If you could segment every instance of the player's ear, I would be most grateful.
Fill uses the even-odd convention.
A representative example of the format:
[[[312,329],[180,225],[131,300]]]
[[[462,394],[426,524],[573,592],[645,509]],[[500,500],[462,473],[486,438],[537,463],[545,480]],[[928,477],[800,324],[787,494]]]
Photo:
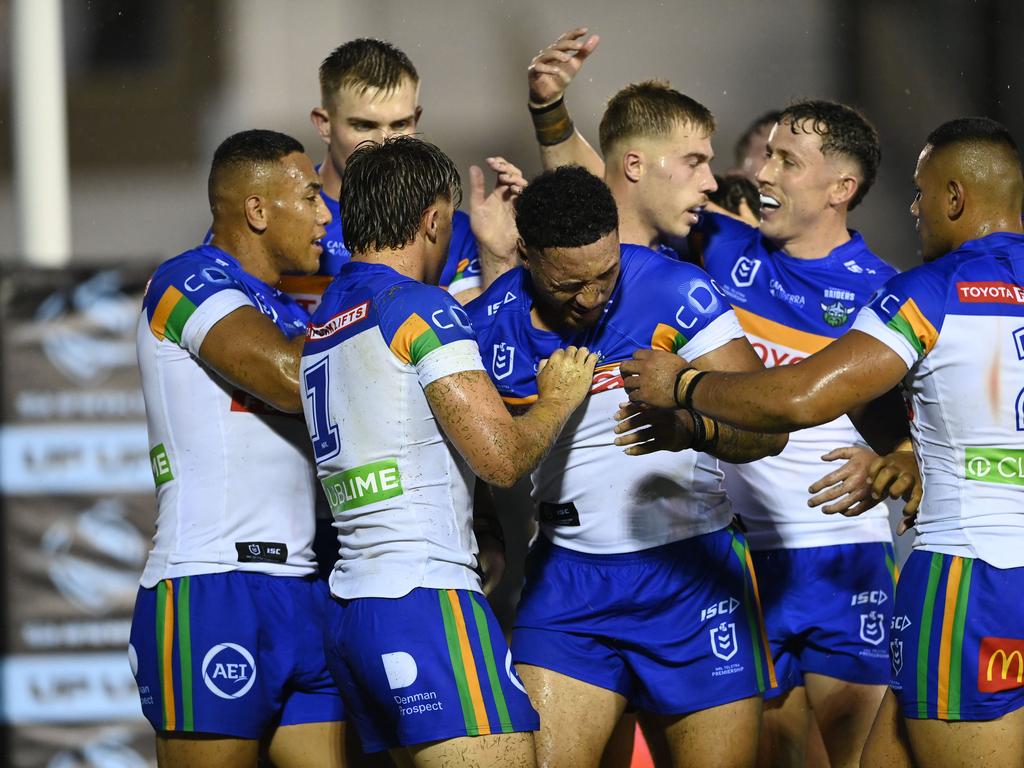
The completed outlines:
[[[252,230],[261,233],[265,231],[268,225],[267,216],[268,212],[261,197],[257,195],[250,195],[244,199],[243,203],[246,219],[249,226]]]
[[[839,177],[831,189],[829,203],[834,206],[848,205],[850,201],[855,195],[859,186],[857,179],[853,175],[845,174]]]
[[[526,247],[522,238],[518,236],[516,244],[516,250],[518,255],[524,266],[528,268],[528,260]]]
[[[629,181],[636,182],[640,181],[645,172],[644,162],[645,158],[642,152],[638,150],[629,150],[622,156],[622,169],[625,176]]]
[[[326,109],[321,106],[313,108],[310,113],[310,119],[317,133],[326,144],[330,144],[330,117]]]
[[[415,110],[414,123],[417,127],[420,119],[422,115],[423,109],[421,105],[417,105]]]
[[[437,204],[435,203],[427,207],[423,215],[421,222],[421,227],[424,234],[430,242],[435,243],[438,238],[441,225],[441,219],[442,213]]]
[[[950,179],[947,184],[947,214],[950,220],[958,220],[964,211],[965,202],[964,187],[962,183],[956,179]]]

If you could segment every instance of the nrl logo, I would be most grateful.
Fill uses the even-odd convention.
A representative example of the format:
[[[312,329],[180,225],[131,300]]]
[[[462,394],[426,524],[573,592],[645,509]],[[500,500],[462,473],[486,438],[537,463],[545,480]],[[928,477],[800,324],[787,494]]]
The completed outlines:
[[[843,325],[848,322],[850,316],[857,308],[853,306],[847,307],[837,300],[835,303],[827,305],[822,303],[820,306],[823,311],[823,319],[830,327],[838,327]]]
[[[514,364],[515,347],[502,342],[493,345],[492,371],[493,377],[497,380],[501,380],[508,377],[512,372]]]
[[[734,657],[738,650],[736,635],[735,623],[730,622],[728,623],[723,622],[717,627],[710,629],[711,647],[712,651],[715,656],[724,661],[728,661]]]
[[[885,639],[884,624],[884,616],[881,612],[872,611],[866,614],[861,614],[860,631],[860,638],[866,642],[876,646],[880,644]]]
[[[903,641],[898,639],[893,639],[890,643],[890,656],[893,669],[895,674],[899,674],[903,665]]]

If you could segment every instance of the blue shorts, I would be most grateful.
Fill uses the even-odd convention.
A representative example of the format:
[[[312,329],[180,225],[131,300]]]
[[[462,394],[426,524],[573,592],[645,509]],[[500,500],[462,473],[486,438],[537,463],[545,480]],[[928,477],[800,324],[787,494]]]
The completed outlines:
[[[327,668],[323,645],[323,626],[330,593],[319,579],[272,576],[260,573],[235,571],[162,580],[155,588],[139,588],[130,634],[129,657],[138,687],[144,715],[158,732],[217,734],[246,739],[258,739],[274,726],[344,720],[341,698]]]
[[[915,550],[905,564],[897,590],[890,648],[893,676],[891,684],[905,718],[977,721],[996,719],[1024,706],[1024,605],[1018,600],[1024,590],[1024,567],[999,569],[980,560]]]
[[[326,639],[328,663],[349,707],[348,712],[359,733],[364,751],[371,753],[395,747],[462,737],[538,730],[540,721],[516,673],[500,627],[482,594],[464,590],[441,590],[420,588],[399,599],[363,598],[348,601],[336,599],[329,610]]]
[[[762,623],[756,579],[750,566],[750,554],[742,535],[732,527],[632,554],[592,555],[557,547],[541,536],[528,557],[525,588],[518,609],[512,647],[514,662],[544,668],[623,695],[632,707],[656,714],[677,715],[698,711],[761,694],[776,683]]]
[[[765,695],[770,699],[804,683],[804,674],[814,673],[857,684],[886,685],[890,678],[886,629],[891,621],[896,574],[893,547],[888,543],[879,542],[807,548],[752,551],[753,562],[759,579],[766,627],[774,660],[779,687]]]

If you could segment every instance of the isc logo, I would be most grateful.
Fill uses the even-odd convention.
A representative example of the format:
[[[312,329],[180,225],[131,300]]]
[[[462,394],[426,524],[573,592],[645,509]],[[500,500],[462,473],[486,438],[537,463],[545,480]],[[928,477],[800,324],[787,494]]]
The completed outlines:
[[[701,615],[701,622],[716,616],[723,616],[733,613],[741,603],[736,598],[730,597],[729,598],[712,605],[702,610]]]
[[[882,590],[872,590],[858,593],[851,596],[851,606],[870,604],[881,605],[885,603],[888,599],[888,595]]]

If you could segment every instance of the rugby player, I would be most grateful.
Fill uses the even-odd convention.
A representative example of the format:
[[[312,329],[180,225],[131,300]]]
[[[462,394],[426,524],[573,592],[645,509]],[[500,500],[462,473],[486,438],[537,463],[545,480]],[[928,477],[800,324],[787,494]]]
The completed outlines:
[[[466,309],[478,336],[486,368],[506,403],[515,409],[532,404],[539,396],[533,373],[537,363],[565,345],[584,345],[602,354],[590,396],[531,477],[542,535],[531,552],[513,635],[513,658],[541,716],[537,762],[550,766],[596,766],[615,725],[628,705],[652,713],[667,740],[675,766],[751,765],[755,753],[762,692],[774,683],[748,551],[742,534],[733,527],[716,457],[744,462],[780,451],[786,441],[741,431],[682,412],[672,426],[681,451],[629,459],[614,444],[611,422],[622,396],[617,366],[637,349],[664,349],[696,360],[703,369],[756,370],[762,367],[723,295],[700,269],[640,246],[619,244],[617,205],[605,183],[584,169],[569,165],[532,180],[516,203],[516,218],[525,265],[503,275]]]
[[[780,686],[766,695],[763,759],[771,765],[803,766],[812,709],[833,766],[856,765],[888,678],[886,640],[895,576],[891,534],[884,505],[855,519],[815,515],[806,508],[830,502],[823,511],[857,513],[874,504],[865,483],[868,466],[876,459],[845,414],[832,424],[794,434],[782,455],[726,470],[728,496],[746,526],[761,584],[766,621]],[[767,366],[790,364],[818,350],[848,329],[854,313],[894,271],[870,251],[859,234],[847,229],[847,212],[861,201],[874,180],[880,157],[877,132],[857,111],[832,102],[808,101],[789,106],[769,135],[767,156],[757,175],[761,193],[760,230],[723,215],[703,213],[690,250],[723,288],[750,340]],[[687,98],[657,83],[640,83],[625,88],[611,99],[600,126],[605,177],[621,206],[623,241],[672,247],[695,226],[707,187],[692,185],[710,159],[712,123],[688,124],[666,119],[666,102]],[[532,114],[542,113],[538,133],[545,164],[575,161],[592,168],[603,166],[581,135],[573,129],[564,106],[564,90],[593,50],[594,39],[580,29],[568,32],[534,59],[530,72]],[[907,432],[898,428],[891,434],[870,435],[888,453]],[[841,468],[820,479],[822,460],[849,460]],[[834,586],[827,599],[807,593],[825,579]],[[560,112],[566,114],[559,134],[543,121]],[[905,423],[899,403],[890,404],[895,428]],[[623,446],[651,435],[646,431],[620,441]],[[796,580],[795,571],[811,575]]]
[[[889,280],[861,312],[847,334],[800,363],[752,375],[707,374],[686,367],[674,356],[650,353],[622,366],[631,399],[659,405],[684,406],[749,428],[785,431],[821,424],[870,401],[902,381],[910,397],[913,416],[911,433],[924,484],[914,549],[899,579],[891,628],[892,681],[865,751],[863,765],[909,764],[909,756],[898,749],[902,729],[916,765],[1019,765],[1024,763],[1024,616],[1015,598],[1024,579],[1024,527],[1024,451],[1020,449],[1024,418],[1024,241],[1020,214],[1024,190],[1019,149],[1004,126],[984,118],[964,118],[944,123],[929,135],[913,175],[917,193],[911,207],[925,264]]]
[[[347,159],[340,202],[350,259],[327,290],[307,332],[300,373],[306,419],[322,484],[334,515],[340,553],[329,583],[334,597],[326,637],[329,665],[351,708],[350,714],[368,753],[388,749],[418,765],[533,766],[533,731],[538,728],[537,715],[513,669],[502,631],[481,592],[471,526],[474,473],[488,483],[508,488],[538,463],[588,391],[596,358],[584,348],[555,351],[534,378],[540,394],[535,405],[516,419],[510,416],[484,371],[473,331],[463,308],[435,284],[444,262],[461,187],[457,169],[439,149],[413,137],[397,136],[358,149]]]
[[[320,180],[301,145],[290,136],[256,129],[231,136],[216,149],[209,178],[213,241],[169,260],[157,269],[147,288],[136,334],[158,506],[155,538],[142,576],[132,623],[129,654],[144,713],[155,730],[160,766],[256,766],[263,739],[274,765],[292,768],[342,765],[342,703],[321,649],[328,590],[315,576],[313,549],[315,478],[302,422],[297,377],[308,313],[274,287],[283,271],[315,271],[330,214],[320,195]]]

